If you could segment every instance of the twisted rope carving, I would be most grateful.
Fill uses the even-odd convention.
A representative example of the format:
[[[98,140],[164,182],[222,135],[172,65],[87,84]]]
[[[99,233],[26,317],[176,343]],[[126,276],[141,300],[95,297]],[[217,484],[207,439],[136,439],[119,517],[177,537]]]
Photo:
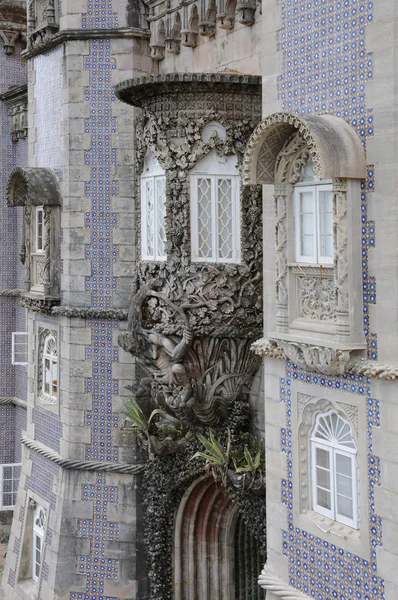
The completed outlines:
[[[281,191],[275,188],[275,209],[276,215],[275,236],[275,240],[277,255],[277,263],[276,292],[279,301],[284,304],[287,302],[287,291],[285,281],[285,277],[287,273],[287,259],[286,255],[287,241],[286,219],[287,215],[286,198],[286,190]]]
[[[18,289],[2,289],[4,290],[0,290],[0,296],[3,297],[20,297],[24,292],[24,290]]]
[[[285,600],[309,600],[309,596],[299,591],[294,589],[277,578],[271,576],[267,574],[266,569],[263,570],[258,579],[258,583],[262,588],[267,590],[271,592],[276,596]]]
[[[22,408],[26,409],[28,404],[24,401],[16,397],[1,397],[0,400],[0,405],[12,405],[19,406]]]
[[[347,288],[348,268],[348,263],[346,257],[346,251],[348,239],[347,224],[346,215],[347,217],[347,210],[346,185],[335,185],[335,216],[334,220],[335,232],[335,285],[337,292],[337,306],[338,310],[344,312],[348,310],[348,292]]]
[[[146,469],[146,464],[134,465],[123,463],[105,463],[98,461],[91,461],[66,459],[56,452],[43,444],[30,438],[22,437],[20,442],[23,444],[29,449],[50,460],[62,468],[67,469],[112,473],[119,473],[123,474],[136,475],[142,472]]]

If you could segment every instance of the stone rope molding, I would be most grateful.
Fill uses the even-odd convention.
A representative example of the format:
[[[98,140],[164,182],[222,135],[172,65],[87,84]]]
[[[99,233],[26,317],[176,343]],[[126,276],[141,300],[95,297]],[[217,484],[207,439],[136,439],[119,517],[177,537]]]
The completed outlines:
[[[18,406],[22,408],[27,409],[27,403],[24,401],[16,397],[0,397],[0,406],[3,405],[11,405]]]
[[[369,360],[354,360],[346,366],[346,373],[351,373],[368,377],[392,381],[398,379],[398,365],[392,365],[384,364]],[[268,358],[272,358],[280,360],[285,360],[287,357],[283,349],[265,338],[261,338],[252,344],[251,349],[256,355]]]
[[[108,309],[101,309],[93,307],[85,307],[63,306],[57,306],[52,308],[52,314],[55,315],[70,318],[95,319],[106,320],[118,320],[120,321],[127,320],[128,316],[128,309],[116,309],[112,308]]]
[[[273,593],[276,597],[281,598],[284,600],[309,600],[309,596],[293,588],[276,577],[267,574],[266,568],[264,568],[258,579],[258,584],[264,589],[268,591]]]
[[[26,437],[22,437],[21,442],[24,446],[53,462],[64,469],[68,469],[88,471],[136,475],[144,471],[146,467],[146,464],[134,465],[123,463],[114,463],[110,464],[97,461],[75,460],[63,458],[61,455],[47,446],[39,442]]]
[[[18,289],[6,289],[8,288],[0,290],[0,297],[20,297],[24,292],[24,290]]]

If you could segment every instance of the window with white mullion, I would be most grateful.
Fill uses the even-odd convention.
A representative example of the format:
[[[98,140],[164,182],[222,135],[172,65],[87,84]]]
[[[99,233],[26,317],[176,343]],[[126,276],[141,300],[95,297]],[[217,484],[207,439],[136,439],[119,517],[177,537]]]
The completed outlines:
[[[336,519],[343,524],[357,528],[357,524],[356,497],[357,493],[356,484],[356,470],[354,456],[350,453],[339,450],[334,450],[335,491],[336,499],[336,508],[335,506]]]
[[[309,186],[297,185],[294,192],[295,198],[296,247],[296,261],[311,264],[332,264],[334,259],[333,238],[333,200],[332,185]]]
[[[192,190],[195,208],[193,212],[192,228],[193,244],[193,259],[199,261],[206,261],[215,262],[215,249],[216,223],[215,206],[213,200],[215,193],[215,184],[214,177],[204,175],[202,176],[195,176]]]
[[[239,178],[232,175],[204,175],[191,175],[191,221],[192,261],[203,262],[234,263],[240,262],[239,182]]]
[[[28,365],[28,332],[12,332],[12,352],[11,361],[12,365],[22,365],[24,366]]]
[[[44,210],[42,206],[36,208],[36,216],[35,239],[35,251],[38,253],[44,253]]]
[[[236,214],[237,214],[236,205],[236,185],[235,178],[225,176],[216,178],[216,209],[217,215],[215,221],[217,225],[217,258],[219,262],[237,262],[237,253],[236,248],[239,247]]]
[[[317,263],[316,234],[316,191],[315,187],[296,187],[295,192],[296,235],[296,257],[299,262],[313,263]]]
[[[145,260],[166,260],[165,247],[165,176],[148,176],[142,177],[141,184],[141,200],[142,258]]]
[[[332,450],[319,444],[312,444],[312,481],[313,503],[313,507],[316,512],[332,519],[334,518],[334,492],[333,461]]]
[[[354,528],[358,528],[358,506],[356,468],[356,445],[352,435],[352,429],[349,422],[332,409],[326,413],[318,415],[311,439],[311,477],[313,510],[322,515]]]
[[[317,212],[317,261],[322,264],[328,264],[333,263],[334,256],[333,239],[333,195],[331,186],[316,186],[317,200],[316,204]]]
[[[155,214],[155,260],[166,260],[166,246],[165,223],[165,195],[166,181],[164,176],[155,177],[155,204],[154,208]]]

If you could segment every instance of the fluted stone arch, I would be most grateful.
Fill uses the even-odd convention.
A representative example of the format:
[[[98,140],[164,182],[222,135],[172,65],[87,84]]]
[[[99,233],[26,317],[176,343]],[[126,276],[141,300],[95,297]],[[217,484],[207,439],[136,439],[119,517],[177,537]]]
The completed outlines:
[[[212,477],[205,476],[196,480],[186,491],[180,503],[176,516],[174,542],[174,600],[241,600],[245,599],[256,600],[262,598],[262,592],[256,582],[256,575],[260,571],[264,559],[259,552],[259,545],[249,533],[239,511],[238,505],[234,504],[221,485],[215,482]]]
[[[306,142],[318,176],[322,179],[334,179],[338,178],[359,179],[366,177],[366,166],[364,150],[359,137],[353,128],[342,119],[329,115],[299,117],[288,113],[275,113],[263,119],[261,123],[255,129],[248,142],[243,163],[243,179],[245,185],[260,184],[271,184],[275,182],[275,166],[277,157],[286,143],[297,130]]]
[[[61,195],[58,177],[53,169],[48,168],[17,167],[12,172],[8,181],[7,188],[7,206],[39,206],[43,205],[52,206],[57,206],[61,205]]]

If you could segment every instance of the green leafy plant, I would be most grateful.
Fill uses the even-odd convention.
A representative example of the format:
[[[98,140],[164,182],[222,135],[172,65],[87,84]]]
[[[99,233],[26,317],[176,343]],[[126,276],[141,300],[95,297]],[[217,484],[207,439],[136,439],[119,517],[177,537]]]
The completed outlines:
[[[235,463],[235,473],[250,473],[255,474],[260,467],[262,455],[261,457],[261,450],[259,449],[253,459],[251,452],[246,444],[244,447],[244,460],[246,461],[244,465],[237,467]]]
[[[166,414],[164,410],[158,409],[153,410],[148,418],[147,418],[134,397],[130,399],[130,404],[126,404],[125,409],[126,419],[133,424],[130,429],[134,430],[142,434],[148,438],[152,423],[155,416],[159,414]]]
[[[202,434],[198,434],[198,438],[205,448],[206,452],[199,451],[194,454],[191,459],[192,460],[196,458],[204,459],[206,462],[206,468],[211,470],[216,481],[220,479],[224,482],[226,481],[227,470],[230,459],[231,435],[229,429],[228,429],[226,450],[224,450],[220,442],[215,439],[212,430],[209,431],[209,440]]]

